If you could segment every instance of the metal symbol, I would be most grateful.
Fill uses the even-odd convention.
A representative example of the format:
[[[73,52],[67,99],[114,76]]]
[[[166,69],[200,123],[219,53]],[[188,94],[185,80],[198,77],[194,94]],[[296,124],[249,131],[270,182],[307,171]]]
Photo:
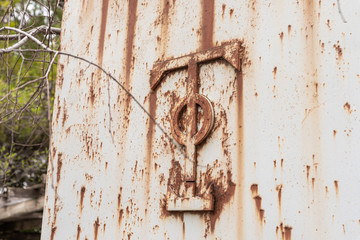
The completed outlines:
[[[151,90],[155,90],[166,74],[168,72],[177,70],[183,68],[187,68],[188,72],[188,83],[186,89],[186,96],[180,100],[171,113],[171,129],[173,137],[178,143],[185,146],[186,152],[184,171],[184,179],[182,196],[172,196],[167,199],[167,207],[168,211],[212,211],[214,203],[213,198],[210,192],[202,196],[196,196],[196,146],[202,142],[210,133],[214,123],[214,111],[211,101],[205,96],[198,93],[199,64],[205,62],[222,58],[232,65],[236,69],[240,70],[241,61],[240,56],[241,45],[240,42],[231,42],[211,49],[158,63],[156,63],[150,77]],[[203,110],[204,120],[201,128],[198,131],[197,126],[198,105]],[[187,113],[187,118],[185,131],[180,128],[180,121],[185,108]]]

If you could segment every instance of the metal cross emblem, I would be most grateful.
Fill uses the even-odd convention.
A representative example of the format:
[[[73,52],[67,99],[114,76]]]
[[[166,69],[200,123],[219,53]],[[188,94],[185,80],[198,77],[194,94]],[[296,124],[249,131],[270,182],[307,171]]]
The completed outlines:
[[[184,191],[182,197],[174,196],[167,199],[167,207],[168,211],[209,211],[213,210],[214,201],[211,194],[201,197],[196,195],[196,146],[206,139],[212,129],[214,122],[214,112],[211,101],[204,95],[199,94],[198,84],[199,78],[199,64],[218,59],[224,59],[239,71],[240,69],[241,60],[240,57],[240,51],[241,47],[240,42],[230,42],[214,48],[185,56],[161,62],[155,64],[150,77],[151,90],[155,90],[166,74],[168,72],[184,68],[187,68],[188,76],[186,91],[186,96],[180,100],[171,113],[171,129],[173,137],[178,143],[185,146],[186,150],[185,155],[184,178]],[[197,106],[203,109],[204,119],[201,129],[197,130]],[[186,106],[188,119],[184,132],[180,129],[179,124],[183,111]]]

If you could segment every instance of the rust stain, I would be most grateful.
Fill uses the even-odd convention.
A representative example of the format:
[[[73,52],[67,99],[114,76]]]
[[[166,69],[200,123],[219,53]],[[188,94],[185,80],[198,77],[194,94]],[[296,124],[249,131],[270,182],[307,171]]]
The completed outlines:
[[[183,182],[184,182],[183,175],[181,174],[183,170],[179,162],[173,159],[171,162],[171,167],[169,170],[169,175],[170,177],[168,179],[168,188],[170,188],[169,192],[170,191],[173,192],[176,194],[180,195],[180,189]]]
[[[276,189],[278,193],[278,201],[279,209],[281,209],[282,194],[282,186],[283,188],[282,184],[281,184],[277,186]]]
[[[288,25],[288,35],[290,35],[292,26],[290,25]]]
[[[292,227],[288,226],[285,226],[284,231],[285,229],[284,233],[285,237],[285,240],[291,240],[291,235]]]
[[[281,160],[281,168],[283,168],[284,159],[282,157]]]
[[[98,51],[99,65],[102,66],[103,60],[104,43],[105,39],[105,33],[106,29],[107,19],[108,10],[109,0],[102,0],[101,18],[100,29],[100,34],[99,38]]]
[[[331,31],[330,23],[330,19],[327,19],[327,24],[326,24]]]
[[[224,21],[224,16],[226,8],[226,4],[222,4],[222,18]]]
[[[57,75],[58,75],[57,78],[57,83],[59,88],[61,89],[63,84],[64,78],[63,74],[64,70],[64,64],[59,64],[59,67]],[[58,60],[59,62],[60,60],[60,56]]]
[[[282,31],[279,35],[281,43],[282,45],[283,41],[284,33]]]
[[[57,105],[56,120],[58,120],[60,115],[61,110],[61,106],[59,97],[57,97],[57,104],[55,105]]]
[[[99,225],[100,227],[99,218],[98,216],[97,219],[94,223],[94,240],[97,240]]]
[[[239,175],[240,176],[244,176],[244,162],[243,147],[244,135],[243,131],[244,121],[243,116],[244,118],[243,95],[243,81],[242,68],[237,72],[236,79],[236,101],[237,109],[236,107],[237,115],[237,123],[238,123],[236,132],[237,136],[237,145],[238,143],[237,149],[238,159],[236,160],[238,164],[237,170]],[[240,192],[240,196],[238,200],[238,204],[242,205],[242,202],[244,198],[243,195],[243,185],[239,184],[236,191]],[[242,224],[238,224],[238,236],[243,236],[243,228]],[[244,214],[242,208],[239,208],[238,212],[239,216],[243,216]],[[242,182],[243,180],[241,177],[238,181],[238,182]],[[245,57],[241,55],[242,59]]]
[[[232,18],[234,10],[235,9],[230,9],[229,14],[230,12],[230,18]]]
[[[57,227],[52,227],[51,232],[51,234],[50,239],[53,240],[54,238]]]
[[[261,205],[262,199],[260,195],[258,195],[254,197],[256,209],[259,211],[260,211],[261,207]]]
[[[346,110],[350,115],[352,111],[351,108],[350,104],[347,102],[346,102],[343,107],[344,107],[345,111]]]
[[[63,99],[63,111],[62,126],[64,127],[66,121],[68,117],[66,105],[66,101],[67,100]]]
[[[155,127],[156,126],[154,121],[156,113],[157,103],[157,97],[156,92],[152,91],[150,92],[149,101],[149,112],[153,119],[149,119],[148,126],[147,138],[146,149],[146,162],[145,160],[146,168],[146,178],[145,182],[147,185],[147,189],[149,189],[151,170],[152,156]],[[148,200],[149,198],[147,195],[147,203],[148,205]],[[149,192],[146,193],[149,194]]]
[[[162,6],[161,23],[161,38],[159,35],[157,38],[157,42],[162,44],[160,46],[161,58],[164,58],[167,51],[168,39],[168,32],[169,18],[170,6],[171,8],[170,1],[168,0],[163,0]]]
[[[57,178],[56,178],[58,185],[61,177],[62,159],[62,153],[58,153],[57,168],[57,172],[56,174]]]
[[[309,164],[308,166],[307,164],[306,168],[307,182],[309,180],[310,168]]]
[[[82,213],[83,205],[84,195],[86,190],[85,186],[82,186],[80,192],[80,210]]]
[[[312,189],[314,189],[315,182],[315,178],[312,178]]]
[[[337,53],[337,60],[340,60],[342,57],[342,53],[343,55],[342,49],[339,44],[339,41],[338,43],[333,45],[333,46],[335,49]]]
[[[335,130],[333,130],[333,136],[336,137],[337,131]]]
[[[77,238],[75,239],[79,240],[80,239],[81,229],[80,225],[78,223],[77,230]]]
[[[120,191],[118,195],[117,210],[119,214],[118,219],[118,225],[120,226],[122,221],[123,211],[123,209],[121,209],[121,203],[122,191],[122,187],[120,187]]]
[[[127,32],[125,54],[125,80],[124,87],[129,90],[130,87],[131,69],[133,66],[133,49],[136,26],[137,14],[137,0],[132,0],[128,2],[127,24]],[[131,100],[130,96],[126,95],[125,108],[125,115],[127,115],[130,107],[131,102],[129,101]],[[125,126],[125,130],[128,126],[126,122]]]
[[[275,79],[276,79],[277,67],[275,66],[272,72],[273,72],[274,78]]]
[[[201,49],[205,49],[210,48],[213,46],[213,40],[214,20],[214,0],[202,0],[202,11],[201,32]]]
[[[91,75],[90,90],[90,96],[89,96],[91,104],[93,104],[95,100],[95,96],[94,83],[95,79],[94,78],[95,74],[93,72]],[[98,74],[100,74],[100,70],[99,69]]]
[[[336,196],[338,196],[339,190],[338,181],[336,180],[335,179],[334,184],[335,188]]]
[[[210,215],[211,232],[214,232],[215,228],[216,221],[218,220],[224,207],[233,197],[235,192],[236,184],[232,182],[232,175],[230,171],[228,171],[227,174],[227,180],[228,178],[227,184],[227,188],[225,188],[223,183],[221,182],[217,183],[219,182],[214,183],[213,187],[214,205],[214,210]]]
[[[259,214],[259,218],[260,216],[261,223],[265,222],[264,218],[265,212],[265,210],[264,209],[260,209]]]
[[[258,195],[254,197],[256,209],[261,222],[262,224],[264,220],[264,214],[265,210],[261,208],[262,199],[260,195]]]
[[[254,197],[258,195],[258,184],[252,184],[250,188],[253,198]]]

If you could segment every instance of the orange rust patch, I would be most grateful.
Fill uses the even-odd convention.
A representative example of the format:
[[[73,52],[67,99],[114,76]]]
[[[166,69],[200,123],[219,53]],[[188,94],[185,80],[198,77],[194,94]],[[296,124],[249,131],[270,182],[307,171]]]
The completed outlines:
[[[260,219],[261,223],[263,223],[264,219],[264,211],[265,213],[264,209],[261,208],[262,200],[261,196],[260,195],[256,195],[254,198],[255,202],[256,210]]]
[[[121,209],[121,203],[122,191],[122,187],[120,187],[120,191],[118,195],[117,210],[119,214],[118,219],[118,224],[120,227],[121,223],[123,214],[123,209]]]
[[[100,226],[99,220],[98,216],[97,219],[94,223],[94,240],[97,240],[99,226]]]
[[[80,210],[82,213],[83,205],[84,195],[86,190],[85,186],[82,186],[80,192]]]
[[[283,43],[283,39],[284,33],[282,31],[279,35],[281,42],[282,43]]]
[[[148,131],[147,133],[146,154],[146,170],[145,168],[146,174],[146,183],[148,187],[147,189],[149,189],[150,179],[152,157],[151,157],[153,149],[153,144],[155,128],[155,123],[154,121],[156,112],[157,104],[157,97],[156,92],[152,91],[150,92],[149,101],[149,112],[152,119],[149,119]]]
[[[335,130],[333,130],[333,136],[336,137],[337,131]]]
[[[260,195],[258,195],[254,197],[256,209],[259,211],[261,209],[261,205],[262,199]]]
[[[214,212],[210,213],[210,215],[211,231],[214,232],[215,228],[216,221],[218,220],[221,213],[225,205],[232,199],[235,192],[236,184],[232,182],[231,177],[232,179],[232,175],[230,171],[228,171],[227,174],[228,183],[228,187],[225,189],[222,182],[213,184],[214,207]]]
[[[54,238],[57,227],[52,227],[51,232],[51,234],[50,239],[53,240]]]
[[[57,169],[57,174],[56,172],[57,178],[56,177],[57,181],[58,185],[61,177],[62,160],[62,153],[58,153]]]
[[[131,69],[133,65],[133,49],[135,33],[136,28],[137,12],[137,0],[132,0],[134,1],[129,1],[128,5],[127,22],[127,29],[126,46],[125,51],[126,49],[125,58],[125,81],[124,86],[128,91],[130,87],[130,75]],[[130,100],[131,100],[130,96],[126,96],[126,101],[125,114],[129,114],[128,113],[130,106]]]
[[[290,36],[292,26],[290,25],[288,25],[288,33]]]
[[[336,51],[338,56],[337,60],[341,59],[342,57],[342,49],[339,44],[334,44],[333,47],[334,47]]]
[[[252,192],[252,196],[256,196],[258,193],[258,185],[256,184],[252,184],[250,188],[251,192]]]
[[[231,19],[234,11],[234,9],[230,9],[229,14],[230,12],[230,17]]]
[[[94,83],[95,79],[94,78],[94,73],[91,74],[90,90],[90,94],[89,99],[90,97],[91,104],[93,104],[95,100],[95,96]]]
[[[77,238],[75,239],[79,240],[80,239],[81,229],[80,225],[78,225],[77,228]]]
[[[315,182],[315,178],[312,178],[312,188],[314,189]]]
[[[346,102],[343,107],[344,107],[345,111],[346,110],[350,115],[352,111],[351,108],[350,104],[347,102]]]
[[[118,223],[119,227],[120,226],[122,221],[123,214],[124,210],[122,209],[121,208],[119,212]]]
[[[102,10],[101,15],[100,32],[98,48],[98,51],[99,65],[102,66],[103,58],[104,43],[105,39],[105,35],[107,19],[108,10],[109,0],[102,0]]]
[[[60,89],[61,88],[62,88],[63,83],[64,79],[63,73],[64,69],[64,64],[59,64],[60,67],[59,68],[58,72],[57,83]]]
[[[226,4],[222,4],[222,19],[224,19],[225,10],[226,8]]]
[[[335,179],[334,183],[336,195],[338,196],[339,190],[338,181],[336,180]]]
[[[277,67],[275,66],[272,72],[273,72],[274,78],[275,79],[276,79]]]
[[[277,186],[276,189],[278,192],[278,201],[279,209],[281,209],[282,194],[282,184],[281,184]]]
[[[202,0],[202,11],[201,32],[201,49],[205,49],[210,48],[213,46],[213,40],[214,10],[214,0]]]
[[[310,167],[308,164],[306,167],[307,181],[309,179]]]
[[[284,230],[285,228],[284,236],[285,234],[285,240],[291,240],[291,235],[292,227],[288,226],[285,226]]]
[[[66,105],[66,102],[64,98],[63,103],[63,112],[62,125],[64,128],[64,125],[68,117]]]

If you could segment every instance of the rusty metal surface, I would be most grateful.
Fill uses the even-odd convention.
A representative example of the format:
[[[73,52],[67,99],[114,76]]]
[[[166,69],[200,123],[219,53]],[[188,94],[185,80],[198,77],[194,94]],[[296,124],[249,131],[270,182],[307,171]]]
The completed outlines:
[[[159,125],[161,130],[123,90],[98,69],[80,61],[64,56],[60,56],[53,119],[51,149],[53,164],[49,166],[42,232],[42,239],[275,239],[360,239],[359,171],[360,167],[360,119],[358,109],[360,86],[360,34],[358,30],[360,3],[345,1],[279,1],[172,1],[167,0],[149,1],[82,1],[69,0],[65,3],[61,50],[81,56],[102,66],[121,82],[148,111]]]

